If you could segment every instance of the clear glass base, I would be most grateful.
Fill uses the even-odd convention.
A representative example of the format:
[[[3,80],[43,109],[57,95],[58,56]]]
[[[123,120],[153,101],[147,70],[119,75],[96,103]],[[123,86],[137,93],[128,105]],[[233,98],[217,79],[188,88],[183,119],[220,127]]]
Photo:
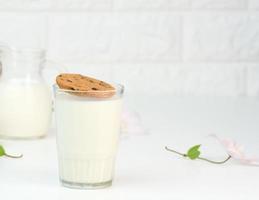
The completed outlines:
[[[74,189],[87,189],[91,190],[96,189],[101,189],[109,187],[112,185],[112,180],[106,182],[96,183],[77,183],[66,181],[65,181],[61,179],[60,181],[62,185],[62,186]]]
[[[18,136],[11,136],[1,135],[0,133],[0,139],[9,140],[33,140],[42,139],[46,137],[47,135],[47,134],[36,136],[24,136],[26,137]]]

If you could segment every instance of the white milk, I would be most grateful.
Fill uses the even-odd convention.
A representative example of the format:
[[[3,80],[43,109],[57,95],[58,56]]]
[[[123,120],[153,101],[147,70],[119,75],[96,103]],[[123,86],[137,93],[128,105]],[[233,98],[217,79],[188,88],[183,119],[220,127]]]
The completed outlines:
[[[93,100],[74,96],[67,94],[61,94],[56,96],[56,110],[57,136],[60,177],[63,182],[91,185],[105,183],[111,181],[113,177],[114,163],[117,147],[120,127],[121,99],[99,100]]]
[[[50,124],[51,114],[51,94],[48,87],[44,84],[32,84],[10,83],[0,83],[0,136],[4,137],[17,138],[32,138],[41,137],[47,134],[48,129]]]

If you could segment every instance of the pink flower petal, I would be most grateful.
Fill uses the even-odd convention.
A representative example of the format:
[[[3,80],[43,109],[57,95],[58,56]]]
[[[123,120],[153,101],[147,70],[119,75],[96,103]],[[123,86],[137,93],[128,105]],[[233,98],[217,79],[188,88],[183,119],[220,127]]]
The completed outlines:
[[[141,117],[140,117],[138,113],[127,110],[124,110],[122,113],[121,128],[121,132],[124,133],[137,134],[141,134],[145,133],[145,131],[142,125]]]
[[[223,139],[213,134],[212,133],[211,137],[213,137],[218,140],[230,156],[235,159],[239,161],[244,164],[254,165],[258,165],[259,167],[259,158],[248,158],[245,154],[243,150],[243,146],[239,144],[232,140],[223,138]]]

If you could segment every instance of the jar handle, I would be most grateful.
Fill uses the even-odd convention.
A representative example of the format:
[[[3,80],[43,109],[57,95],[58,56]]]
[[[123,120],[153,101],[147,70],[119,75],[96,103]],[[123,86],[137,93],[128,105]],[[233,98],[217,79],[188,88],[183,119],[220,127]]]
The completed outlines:
[[[52,59],[48,59],[47,57],[46,62],[47,63],[53,64],[58,67],[55,67],[55,70],[59,72],[61,71],[64,72],[68,72],[68,69],[66,65],[60,62],[56,61]]]
[[[0,77],[2,74],[3,63],[2,60],[3,56],[3,52],[6,51],[4,50],[10,47],[6,44],[2,42],[0,42]]]
[[[9,50],[13,49],[12,48],[10,45],[4,42],[1,42],[0,40],[0,77],[2,75],[3,67],[3,55],[4,51]]]
[[[2,74],[2,60],[0,55],[0,77]]]
[[[56,61],[52,59],[46,58],[46,64],[44,68],[41,70],[48,70],[48,69],[52,71],[55,71],[59,73],[67,73],[68,71],[68,67],[64,64],[58,61]],[[54,112],[54,106],[55,108],[54,104],[54,102],[55,104],[54,99],[52,99],[52,112]],[[49,63],[50,64],[51,64],[55,66],[54,68],[47,67]]]
[[[59,74],[60,73],[67,73],[68,71],[68,67],[64,64],[57,61],[51,60],[53,59],[46,58],[45,61],[46,64],[45,65],[41,70],[41,72],[46,71],[51,71]],[[53,68],[48,66],[50,64],[55,66]]]

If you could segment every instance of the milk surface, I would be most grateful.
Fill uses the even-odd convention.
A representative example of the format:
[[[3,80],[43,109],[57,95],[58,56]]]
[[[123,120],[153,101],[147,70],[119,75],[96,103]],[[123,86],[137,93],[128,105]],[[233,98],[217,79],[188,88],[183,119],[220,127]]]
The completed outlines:
[[[51,116],[51,109],[52,105],[51,98],[51,94],[48,87],[44,84],[32,83],[34,84],[8,83],[0,83],[0,137],[21,138],[30,138],[41,137],[47,134],[48,129],[50,124]]]
[[[114,164],[118,141],[120,127],[121,99],[97,100],[86,99],[83,97],[77,97],[69,94],[67,95],[57,95],[56,98],[55,107],[57,128],[57,137],[59,160],[59,165],[60,177],[62,181],[74,183],[93,184],[104,183],[112,180],[113,176]]]

